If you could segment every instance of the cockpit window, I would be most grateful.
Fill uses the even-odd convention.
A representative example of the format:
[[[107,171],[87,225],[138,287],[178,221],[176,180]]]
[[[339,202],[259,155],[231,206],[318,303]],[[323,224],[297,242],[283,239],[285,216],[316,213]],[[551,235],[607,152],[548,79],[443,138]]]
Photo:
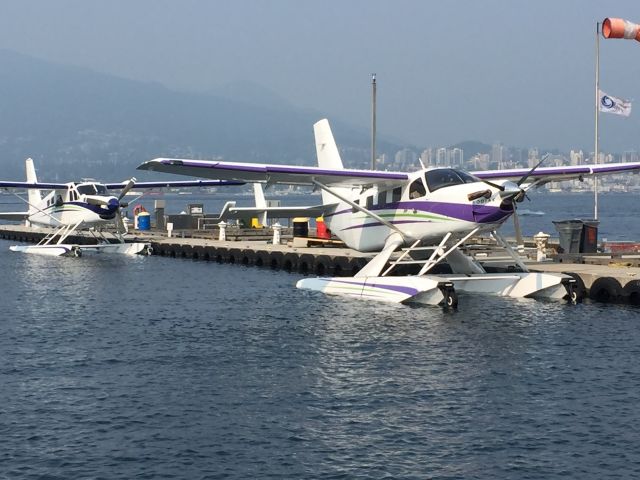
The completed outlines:
[[[423,178],[419,178],[414,180],[410,186],[409,193],[409,198],[414,199],[419,198],[427,194],[422,179]]]
[[[105,195],[108,193],[106,188],[104,185],[96,184],[84,184],[82,185],[78,185],[77,188],[78,193],[85,195],[94,195],[98,194],[101,195]]]
[[[92,184],[88,184],[84,185],[79,185],[77,186],[77,190],[79,194],[88,195],[94,195],[95,193],[95,189]]]
[[[436,169],[425,172],[428,189],[432,192],[444,187],[446,187],[468,183],[474,183],[480,181],[468,173],[452,169]]]

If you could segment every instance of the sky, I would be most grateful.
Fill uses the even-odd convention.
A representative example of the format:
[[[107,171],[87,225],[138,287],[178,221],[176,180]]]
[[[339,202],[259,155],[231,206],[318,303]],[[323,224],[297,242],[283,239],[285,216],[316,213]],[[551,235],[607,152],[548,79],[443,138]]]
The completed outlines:
[[[213,91],[235,81],[251,81],[267,88],[297,106],[317,110],[323,117],[340,119],[359,127],[369,128],[371,116],[371,73],[377,73],[377,133],[419,146],[440,146],[471,140],[527,147],[593,150],[594,130],[596,23],[607,17],[619,17],[640,22],[640,4],[635,0],[546,0],[526,1],[502,0],[328,0],[318,1],[296,0],[179,0],[114,0],[99,2],[80,0],[7,0],[0,3],[0,47],[57,63],[80,66],[130,79],[159,82],[170,88],[191,91]],[[632,41],[600,38],[600,86],[607,94],[638,101],[629,119],[603,113],[600,118],[600,143],[603,150],[618,152],[640,148],[640,42]]]

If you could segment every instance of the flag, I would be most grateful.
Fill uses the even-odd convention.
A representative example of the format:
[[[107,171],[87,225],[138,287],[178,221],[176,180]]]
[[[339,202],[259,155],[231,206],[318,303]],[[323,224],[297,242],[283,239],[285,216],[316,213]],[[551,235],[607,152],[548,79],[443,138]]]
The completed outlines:
[[[618,98],[608,95],[600,90],[599,93],[599,111],[604,112],[611,113],[628,117],[631,112],[631,102],[629,101]]]

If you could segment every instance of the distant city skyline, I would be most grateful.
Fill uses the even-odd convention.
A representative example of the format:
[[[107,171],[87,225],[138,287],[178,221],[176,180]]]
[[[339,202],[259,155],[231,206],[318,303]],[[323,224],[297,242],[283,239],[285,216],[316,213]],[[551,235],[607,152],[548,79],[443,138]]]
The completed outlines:
[[[185,0],[180,2],[150,0],[91,3],[79,0],[4,2],[0,22],[0,47],[54,62],[80,66],[126,78],[158,82],[174,89],[215,92],[236,81],[254,81],[294,104],[366,129],[370,121],[370,74],[376,72],[378,89],[378,132],[412,145],[453,145],[466,139],[526,147],[535,145],[551,149],[589,148],[593,142],[594,120],[594,36],[596,23],[609,15],[640,22],[640,10],[634,1],[599,2],[595,0],[517,2],[502,0],[443,2],[360,0],[345,2],[330,0],[321,4],[294,0],[241,0],[233,2]],[[601,40],[601,88],[609,94],[633,100],[640,99],[640,44],[633,40]],[[601,149],[620,152],[640,148],[640,114],[634,112],[628,119],[602,114],[600,127]]]

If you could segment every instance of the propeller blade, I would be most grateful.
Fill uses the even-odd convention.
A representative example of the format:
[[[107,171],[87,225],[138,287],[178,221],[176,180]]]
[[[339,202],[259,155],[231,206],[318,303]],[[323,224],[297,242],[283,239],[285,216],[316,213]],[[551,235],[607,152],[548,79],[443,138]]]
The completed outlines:
[[[504,191],[505,189],[506,188],[502,185],[500,185],[484,179],[480,179],[481,181],[490,186],[499,190],[500,191]]]
[[[118,202],[134,187],[136,181],[136,177],[132,177],[127,183],[122,190],[118,198]]]
[[[539,162],[528,172],[522,177],[518,180],[517,185],[520,186],[532,175],[535,171],[549,156],[549,154],[545,154]]]
[[[524,243],[518,214],[517,210],[516,203],[513,203],[513,213],[514,227],[516,238],[516,243],[518,247],[519,248],[524,245]]]
[[[123,220],[120,209],[118,209],[116,213],[116,229],[119,234],[124,234],[128,233],[128,227],[126,223]]]

